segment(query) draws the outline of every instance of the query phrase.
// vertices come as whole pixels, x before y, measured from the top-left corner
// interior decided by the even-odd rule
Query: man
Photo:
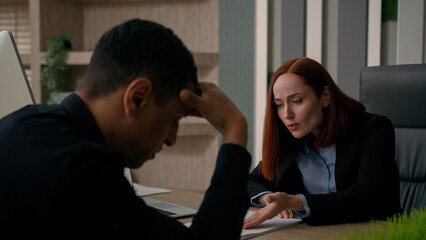
[[[136,237],[146,239],[239,239],[243,218],[248,207],[246,188],[250,157],[245,149],[247,140],[247,123],[244,117],[231,101],[213,84],[197,83],[196,70],[192,56],[183,44],[172,31],[156,23],[135,19],[115,27],[103,35],[96,46],[90,64],[75,93],[66,98],[60,105],[38,105],[25,107],[0,120],[0,207],[1,217],[5,222],[1,224],[2,234],[6,233],[13,238],[26,238],[57,239],[83,237],[106,238]],[[219,152],[216,168],[203,202],[190,228],[146,206],[142,199],[136,196],[123,174],[124,167],[136,168],[155,156],[164,144],[171,146],[176,142],[179,119],[188,115],[204,116],[223,136],[223,144]]]

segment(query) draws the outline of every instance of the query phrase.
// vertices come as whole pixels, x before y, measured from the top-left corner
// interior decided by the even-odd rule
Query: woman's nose
[[[284,109],[284,119],[292,119],[294,116],[293,112],[291,108],[287,106],[285,106]]]

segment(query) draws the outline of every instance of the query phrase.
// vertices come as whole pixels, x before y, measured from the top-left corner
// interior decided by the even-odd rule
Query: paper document
[[[143,186],[137,183],[133,183],[133,187],[137,196],[146,196],[160,193],[164,193],[171,192],[171,190],[160,188],[149,187]]]
[[[242,230],[240,239],[247,239],[255,237],[264,234],[284,228],[297,224],[301,222],[301,219],[294,219],[296,218],[287,219],[275,217],[273,219],[267,220],[261,224],[253,228],[249,229],[244,229]],[[256,213],[253,211],[248,211],[245,217],[246,218],[250,216],[251,214]],[[183,225],[190,227],[192,223],[193,222],[190,222]]]
[[[301,222],[301,219],[297,219],[293,218],[289,219],[274,217],[274,218],[267,220],[261,224],[253,228],[249,229],[243,229],[241,233],[241,239],[247,239],[274,231],[287,227],[294,225]],[[253,211],[248,211],[245,217],[246,218],[250,216],[251,214],[256,213]]]

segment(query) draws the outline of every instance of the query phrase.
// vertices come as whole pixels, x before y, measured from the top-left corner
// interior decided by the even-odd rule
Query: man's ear
[[[145,105],[150,97],[152,96],[153,88],[152,84],[150,80],[146,78],[136,78],[126,87],[123,98],[123,103],[124,111],[127,117],[135,117],[139,109]]]
[[[322,104],[322,105],[324,108],[329,106],[330,102],[330,92],[328,86],[325,86],[322,93],[321,92],[321,97],[320,97]]]

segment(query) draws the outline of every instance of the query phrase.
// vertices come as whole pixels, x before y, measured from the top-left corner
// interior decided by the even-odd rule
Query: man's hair
[[[138,77],[146,77],[152,82],[153,90],[156,95],[156,103],[160,105],[163,104],[173,96],[177,96],[180,90],[184,88],[188,82],[197,85],[197,80],[196,69],[192,55],[177,36],[169,29],[157,23],[145,20],[137,19],[133,19],[114,27],[102,36],[96,46],[94,51],[88,68],[82,79],[78,85],[77,90],[87,90],[88,98],[95,98],[107,95],[122,87],[126,86],[133,80]]]

